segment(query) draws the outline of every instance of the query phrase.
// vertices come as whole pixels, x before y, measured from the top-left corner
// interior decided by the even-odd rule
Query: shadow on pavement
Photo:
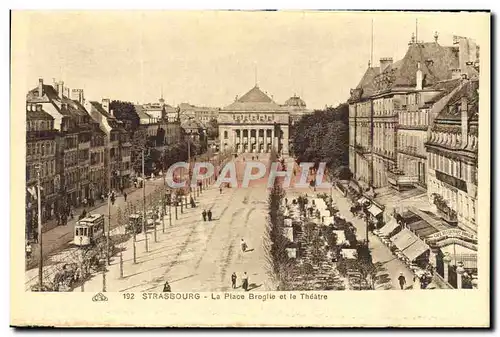
[[[251,283],[251,285],[250,283],[247,291],[250,291],[257,288],[261,287],[263,284],[256,285],[255,283]]]

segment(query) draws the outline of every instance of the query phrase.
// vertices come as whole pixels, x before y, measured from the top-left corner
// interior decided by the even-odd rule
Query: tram
[[[87,246],[95,243],[103,236],[104,232],[104,216],[100,214],[91,214],[85,218],[78,221],[75,226],[74,233],[74,244],[78,246]]]

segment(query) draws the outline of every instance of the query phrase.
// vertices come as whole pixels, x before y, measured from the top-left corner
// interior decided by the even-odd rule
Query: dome
[[[295,95],[291,97],[285,102],[286,107],[287,106],[304,107],[306,107],[306,103],[299,97]]]

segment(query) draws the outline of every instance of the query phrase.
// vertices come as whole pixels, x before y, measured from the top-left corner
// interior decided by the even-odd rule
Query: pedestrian
[[[257,160],[259,160],[258,154],[256,157]]]
[[[287,206],[288,202],[288,199],[286,197],[285,199],[285,203]]]
[[[166,281],[163,288],[163,292],[171,292],[171,288],[168,281]]]
[[[203,210],[202,214],[203,220],[204,221],[208,220],[207,219],[207,214],[206,210]]]
[[[26,255],[27,259],[30,259],[32,255],[32,247],[29,241],[28,240],[26,247]]]
[[[83,202],[84,207],[87,207],[88,203],[88,199],[86,197],[85,199],[84,197]]]
[[[398,279],[400,286],[401,290],[403,290],[406,283],[406,280],[404,274],[403,276],[403,272],[400,272],[400,277],[399,275]]]
[[[212,213],[210,208],[207,213],[208,219],[208,221],[212,221]]]
[[[38,244],[39,240],[38,242],[38,231],[36,230],[34,230],[33,235],[33,241]]]
[[[247,248],[247,245],[243,238],[241,239],[241,243],[240,243],[242,251],[245,252]]]
[[[124,199],[125,203],[127,200],[127,193],[125,192],[123,193]]]
[[[246,272],[244,272],[244,275],[242,277],[242,288],[246,291],[248,291],[248,276]]]
[[[237,277],[235,272],[233,272],[231,276],[232,286],[233,290],[234,288],[235,290],[236,286]]]
[[[222,185],[220,188],[220,194],[222,194]]]

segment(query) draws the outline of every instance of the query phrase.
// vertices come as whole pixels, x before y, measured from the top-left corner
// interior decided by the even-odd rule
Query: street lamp
[[[365,200],[362,205],[364,213],[365,213],[366,229],[366,240],[367,248],[369,243],[369,238],[368,234],[369,230],[369,213],[368,209],[371,205],[371,203],[369,200]]]

